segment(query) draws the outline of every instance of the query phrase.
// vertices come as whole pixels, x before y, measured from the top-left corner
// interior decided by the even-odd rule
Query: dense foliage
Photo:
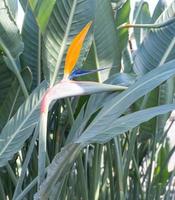
[[[25,199],[76,200],[107,200],[134,200],[139,199],[144,200],[175,199],[175,179],[174,170],[168,170],[168,163],[175,149],[170,147],[167,134],[174,122],[174,118],[170,119],[169,125],[165,126],[171,112],[175,107],[173,102],[174,90],[175,60],[175,0],[168,8],[163,0],[159,0],[154,12],[150,15],[149,4],[142,0],[132,8],[130,0],[28,0],[19,0],[25,14],[21,32],[16,24],[18,13],[18,0],[0,0],[0,140],[0,200],[12,199],[17,200]],[[72,40],[89,21],[93,22],[87,35],[79,58],[75,68],[93,70],[108,67],[106,70],[80,77],[58,90],[54,90],[54,98],[49,107],[47,119],[43,119],[40,113],[41,102],[48,88],[53,88],[63,77],[66,53]],[[74,91],[78,84],[81,93]],[[43,136],[43,130],[48,133]]]

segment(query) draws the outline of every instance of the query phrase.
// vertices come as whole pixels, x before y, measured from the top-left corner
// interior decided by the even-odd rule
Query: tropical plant
[[[174,170],[168,171],[168,163],[175,149],[170,147],[167,135],[175,120],[171,118],[170,125],[166,126],[166,122],[175,106],[173,102],[175,66],[175,17],[175,1],[168,8],[164,1],[160,0],[151,16],[148,3],[141,1],[132,8],[130,0],[123,1],[113,0],[19,0],[24,12],[24,19],[22,28],[20,32],[16,22],[18,13],[18,0],[0,0],[0,78],[1,82],[0,93],[0,200],[12,199],[17,200],[25,199],[96,200],[110,199],[115,200],[140,200],[175,199],[174,177],[175,178]]]

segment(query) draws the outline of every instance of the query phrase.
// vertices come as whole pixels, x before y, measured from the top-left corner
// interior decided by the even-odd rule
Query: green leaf
[[[162,0],[159,0],[154,10],[152,18],[152,22],[155,22],[165,9],[166,7],[166,1]]]
[[[3,50],[4,56],[5,54],[4,59],[9,69],[13,71],[17,77],[26,98],[28,96],[28,92],[23,80],[20,74],[20,66],[18,58],[21,53],[22,53],[23,49],[23,43],[14,20],[13,19],[8,8],[5,3],[5,0],[2,0],[0,4],[0,48]]]
[[[75,0],[71,1],[65,0],[61,0],[56,2],[53,11],[51,15],[45,32],[43,36],[44,40],[43,56],[44,74],[47,81],[53,85],[56,81],[61,79],[63,76],[64,61],[66,53],[66,50],[73,39],[88,22],[92,20],[93,16],[92,10],[93,6],[92,0]],[[82,63],[84,60],[90,47],[91,41],[88,36],[85,42],[84,47],[81,51],[81,54],[77,66],[81,67]]]
[[[28,0],[19,0],[20,3],[24,11],[26,10],[28,2]]]
[[[129,23],[130,7],[130,0],[128,0],[121,6],[123,7],[121,7],[117,10],[115,18],[117,27],[121,25],[121,24],[128,23]],[[128,29],[120,29],[119,32],[119,41],[120,41],[118,45],[120,46],[120,52],[122,52],[124,48],[126,48],[128,40]]]
[[[137,74],[141,75],[158,66],[163,63],[175,58],[174,50],[173,45],[174,47],[174,37],[175,23],[173,22],[162,27],[158,29],[154,29],[150,31],[140,47],[137,51],[134,61],[134,68]],[[150,93],[145,103],[146,107],[148,107],[170,103],[173,101],[173,96],[174,84],[172,78],[165,83]],[[144,138],[145,133],[150,136],[156,131],[160,135],[163,133],[164,127],[167,120],[170,114],[165,114],[167,115],[157,117],[157,118],[143,124],[140,130]],[[174,3],[166,10],[162,14],[156,22],[157,23],[162,23],[173,17],[173,13],[172,12]]]
[[[92,142],[95,137],[96,133],[100,137],[101,132],[105,133],[104,132],[110,123],[112,128],[112,126],[111,122],[114,122],[119,116],[125,112],[127,108],[131,105],[138,99],[142,96],[146,94],[153,89],[159,85],[163,82],[171,77],[175,74],[175,67],[174,69],[175,60],[172,61],[167,63],[163,65],[159,68],[157,68],[148,73],[141,78],[135,83],[125,91],[120,94],[115,98],[105,104],[103,108],[98,114],[97,116],[84,132],[82,136],[78,139],[78,142]],[[101,137],[103,141],[103,133]],[[111,139],[110,134],[109,137]]]
[[[39,113],[40,107],[40,103],[43,95],[47,87],[47,83],[44,81],[37,87],[29,97],[20,107],[16,113],[8,122],[2,130],[0,136],[0,167],[1,167],[7,164],[8,160],[10,160],[16,152],[20,150],[20,149],[23,145],[26,139],[32,134],[35,127],[38,123],[38,120],[40,112]]]
[[[16,77],[14,75],[12,79],[8,88],[6,88],[6,94],[3,98],[3,100],[0,104],[0,130],[4,127],[5,123],[15,114],[17,110],[24,101],[25,99],[25,97],[21,90],[19,83]],[[31,70],[30,72],[29,68],[26,68],[21,73],[25,81],[26,87],[27,85],[29,89],[30,88],[32,80]]]
[[[7,67],[4,61],[2,56],[0,56],[0,78],[1,82],[0,87],[0,105],[4,100],[4,99],[8,92],[11,85],[12,80],[13,82],[14,75]]]
[[[29,2],[33,11],[39,26],[42,32],[44,33],[45,30],[50,16],[52,12],[52,10],[55,4],[56,0],[29,0]]]
[[[82,68],[85,69],[90,70],[97,69],[96,62],[95,58],[94,45],[91,45],[91,47],[88,54],[86,59],[84,63]],[[98,81],[98,73],[92,73],[94,74],[90,74],[84,77],[78,77],[78,80],[83,81],[83,80],[90,81]]]
[[[6,2],[10,11],[11,14],[15,20],[16,20],[16,19],[18,12],[18,0],[12,0],[14,1],[8,0],[6,0]]]
[[[95,18],[94,25],[94,43],[95,57],[97,69],[99,68],[106,67],[114,67],[113,72],[119,72],[120,70],[121,60],[121,52],[119,46],[119,37],[118,32],[116,29],[113,12],[110,2],[105,0],[101,1],[102,0],[96,0]],[[99,72],[100,76],[99,77],[100,81],[103,81],[107,79],[109,75],[109,71],[108,74],[105,70],[105,72]]]
[[[136,4],[134,12],[137,15],[135,21],[136,24],[149,24],[151,21],[150,13],[149,8],[149,4],[146,2],[141,2],[137,4]],[[135,36],[137,46],[141,45],[140,44],[143,40],[147,33],[147,29],[139,28],[135,28],[134,31],[134,38]],[[138,12],[139,10],[139,14]]]
[[[169,104],[167,105],[159,106],[143,110],[121,117],[116,120],[108,127],[107,124],[105,124],[106,126],[107,127],[100,131],[97,127],[95,131],[91,129],[92,132],[85,131],[81,137],[77,140],[77,143],[93,143],[95,142],[100,143],[104,143],[110,140],[116,136],[120,134],[124,133],[134,128],[144,122],[149,120],[154,117],[158,115],[164,114],[171,111],[175,109],[175,104]]]
[[[143,42],[137,51],[134,60],[134,69],[137,74],[143,74],[158,66],[162,60],[166,53],[166,51],[173,41],[174,37],[175,27],[175,23],[173,20],[172,22],[162,27],[157,29],[151,29],[145,38]],[[172,3],[161,15],[155,23],[162,23],[174,17],[175,6],[175,2],[172,2]],[[170,53],[166,61],[167,62],[175,58],[175,48],[172,48]]]
[[[80,111],[69,132],[69,134],[66,143],[68,143],[78,138],[79,136],[85,128],[86,128],[89,121],[93,114],[100,110],[109,100],[115,97],[119,94],[119,91],[114,93],[104,92],[100,94],[97,94],[91,95],[87,103],[82,106]],[[119,74],[116,74],[106,81],[105,83],[115,85],[119,85],[127,87],[132,84],[133,84],[135,79],[131,76],[127,74],[121,73],[117,73]]]
[[[29,66],[30,70],[31,69],[33,77],[32,88],[33,89],[39,84],[41,77],[41,70],[39,65],[38,67],[38,64],[41,58],[39,56],[38,51],[40,51],[39,46],[39,40],[41,36],[39,34],[39,30],[32,12],[29,6],[28,6],[26,10],[25,16],[23,24],[22,33],[22,37],[24,44],[24,51],[22,55],[21,54],[21,58],[25,66]]]
[[[0,47],[3,48],[2,46],[2,42],[3,44],[10,52],[13,58],[16,58],[23,50],[23,43],[17,27],[13,18],[10,14],[9,10],[5,3],[5,0],[2,0],[0,4]]]

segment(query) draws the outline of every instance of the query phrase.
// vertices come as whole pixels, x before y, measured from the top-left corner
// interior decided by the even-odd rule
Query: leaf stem
[[[118,140],[120,139],[117,137],[115,137],[114,140],[114,147],[115,155],[117,163],[117,172],[118,178],[119,194],[120,198],[118,199],[123,200],[125,199],[125,197],[123,182],[123,168],[121,152],[120,144]]]
[[[172,18],[166,21],[166,22],[154,24],[130,24],[126,23],[122,24],[121,25],[117,27],[117,29],[128,28],[161,28],[169,25],[175,22],[175,18]]]
[[[9,163],[7,163],[6,167],[9,174],[11,178],[14,185],[15,187],[17,183],[17,179],[14,172]]]
[[[25,160],[23,164],[20,176],[18,180],[17,185],[15,189],[14,195],[13,196],[13,200],[15,200],[18,195],[19,194],[21,193],[21,189],[23,182],[27,169],[29,162],[30,161],[33,150],[35,143],[36,140],[38,135],[38,127],[36,127],[31,141],[30,144],[29,148],[27,152]]]
[[[36,177],[23,191],[21,193],[15,200],[23,200],[25,196],[37,183],[37,178],[39,177]]]
[[[38,37],[38,58],[37,63],[38,61],[37,66],[37,71],[38,69],[37,78],[37,84],[38,86],[41,82],[41,32],[39,28]]]

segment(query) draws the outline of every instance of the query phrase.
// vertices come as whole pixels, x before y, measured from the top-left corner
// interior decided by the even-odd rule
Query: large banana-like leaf
[[[98,114],[96,118],[93,121],[87,128],[79,139],[78,142],[83,143],[81,142],[89,141],[93,142],[92,141],[96,134],[99,135],[106,129],[110,123],[116,120],[121,114],[125,112],[127,108],[131,105],[138,99],[159,85],[163,82],[171,77],[175,74],[175,70],[174,66],[175,64],[175,60],[172,61],[167,63],[163,65],[159,68],[157,68],[148,73],[140,79],[125,91],[120,94],[115,98],[105,104],[103,108]],[[103,138],[103,133],[101,136],[102,140]]]
[[[44,32],[48,22],[50,16],[52,12],[52,10],[56,1],[57,0],[29,0],[31,6],[33,10],[36,17],[36,19],[40,28],[42,32]]]
[[[173,40],[175,36],[175,20],[173,20],[167,24],[165,22],[169,20],[174,18],[175,6],[175,2],[172,2],[172,3],[161,15],[155,23],[164,23],[166,24],[162,27],[157,29],[151,29],[145,38],[143,42],[137,51],[134,60],[134,68],[137,74],[143,74],[158,66],[160,64],[161,60],[166,52],[166,51],[173,41]],[[170,54],[166,60],[167,63],[170,60],[175,58],[175,48],[173,48]]]
[[[134,128],[144,122],[149,120],[154,117],[158,115],[164,114],[171,111],[175,109],[175,104],[166,104],[168,105],[164,105],[147,109],[135,112],[136,113],[129,114],[125,116],[119,118],[112,123],[110,127],[106,126],[107,127],[100,132],[95,132],[98,133],[93,135],[89,133],[88,137],[82,135],[82,138],[79,139],[78,142],[91,143],[97,142],[98,143],[104,143],[110,140],[116,136],[123,133],[128,131]]]
[[[20,150],[25,141],[32,133],[35,127],[38,122],[40,106],[39,106],[43,95],[47,87],[47,83],[45,81],[39,85],[33,92],[30,96],[22,105],[18,110],[14,116],[10,119],[3,129],[0,135],[0,166],[4,166],[7,162],[8,160],[12,158],[15,153]]]
[[[119,45],[119,37],[118,32],[116,29],[113,11],[109,0],[96,0],[94,28],[94,46],[96,63],[96,67],[99,68],[106,67],[110,67],[112,66],[116,69],[112,69],[116,72],[120,72],[121,53]],[[109,74],[109,71],[107,74],[105,70],[105,72],[100,72],[100,81],[103,81],[108,78]]]
[[[175,36],[175,21],[171,22],[161,28],[157,29],[150,30],[150,31],[145,38],[139,49],[137,50],[134,62],[134,68],[137,74],[143,74],[156,67],[161,63],[175,58],[175,52],[173,46],[173,40]],[[172,103],[173,97],[173,90],[174,86],[173,79],[171,79],[155,90],[148,96],[146,106],[148,107],[170,103]],[[145,133],[150,134],[154,133],[157,126],[160,129],[155,131],[161,133],[162,132],[167,119],[169,115],[160,116],[156,119],[147,122],[141,126],[140,131],[144,136]],[[175,3],[173,2],[168,9],[164,11],[157,21],[154,23],[163,23],[172,18],[173,18],[174,9]],[[167,53],[169,50],[170,47],[170,52],[168,55]]]
[[[41,62],[39,56],[41,49],[38,49],[39,43],[38,45],[39,41],[41,44],[40,37],[38,27],[36,23],[35,19],[29,5],[28,6],[26,10],[23,24],[22,33],[22,37],[24,44],[24,51],[22,55],[21,56],[23,63],[24,61],[25,66],[29,66],[30,70],[31,69],[33,77],[32,85],[32,89],[34,89],[40,81],[41,77],[41,71],[39,63]]]
[[[136,24],[149,24],[151,21],[150,13],[149,9],[149,5],[148,2],[144,1],[142,2],[136,3],[135,9],[134,12],[136,16],[135,20],[134,20]],[[136,42],[137,46],[141,45],[140,44],[143,40],[147,32],[147,29],[142,29],[144,28],[136,29],[138,28],[134,29],[134,35]]]
[[[56,2],[53,11],[51,15],[45,32],[43,36],[44,40],[45,48],[43,48],[43,56],[44,74],[46,79],[53,85],[56,80],[60,80],[63,75],[64,62],[65,56],[65,51],[72,40],[88,22],[92,20],[93,16],[92,12],[93,0],[74,0],[70,1],[66,0],[61,0]],[[86,53],[89,49],[89,43],[90,41],[87,37],[87,42],[85,41],[84,47],[81,51],[81,55],[77,64],[80,68],[85,57]]]
[[[101,94],[95,94],[90,97],[87,104],[86,103],[86,107],[84,107],[85,105],[82,107],[77,117],[72,126],[67,139],[67,143],[72,143],[70,142],[78,138],[79,136],[86,127],[89,120],[92,115],[102,108],[105,103],[106,102],[115,97],[119,94],[119,92],[111,93],[105,92]],[[116,74],[106,81],[105,83],[117,85],[121,85],[127,87],[134,83],[135,82],[135,78],[134,77],[127,74],[121,73],[117,73],[119,74]]]

